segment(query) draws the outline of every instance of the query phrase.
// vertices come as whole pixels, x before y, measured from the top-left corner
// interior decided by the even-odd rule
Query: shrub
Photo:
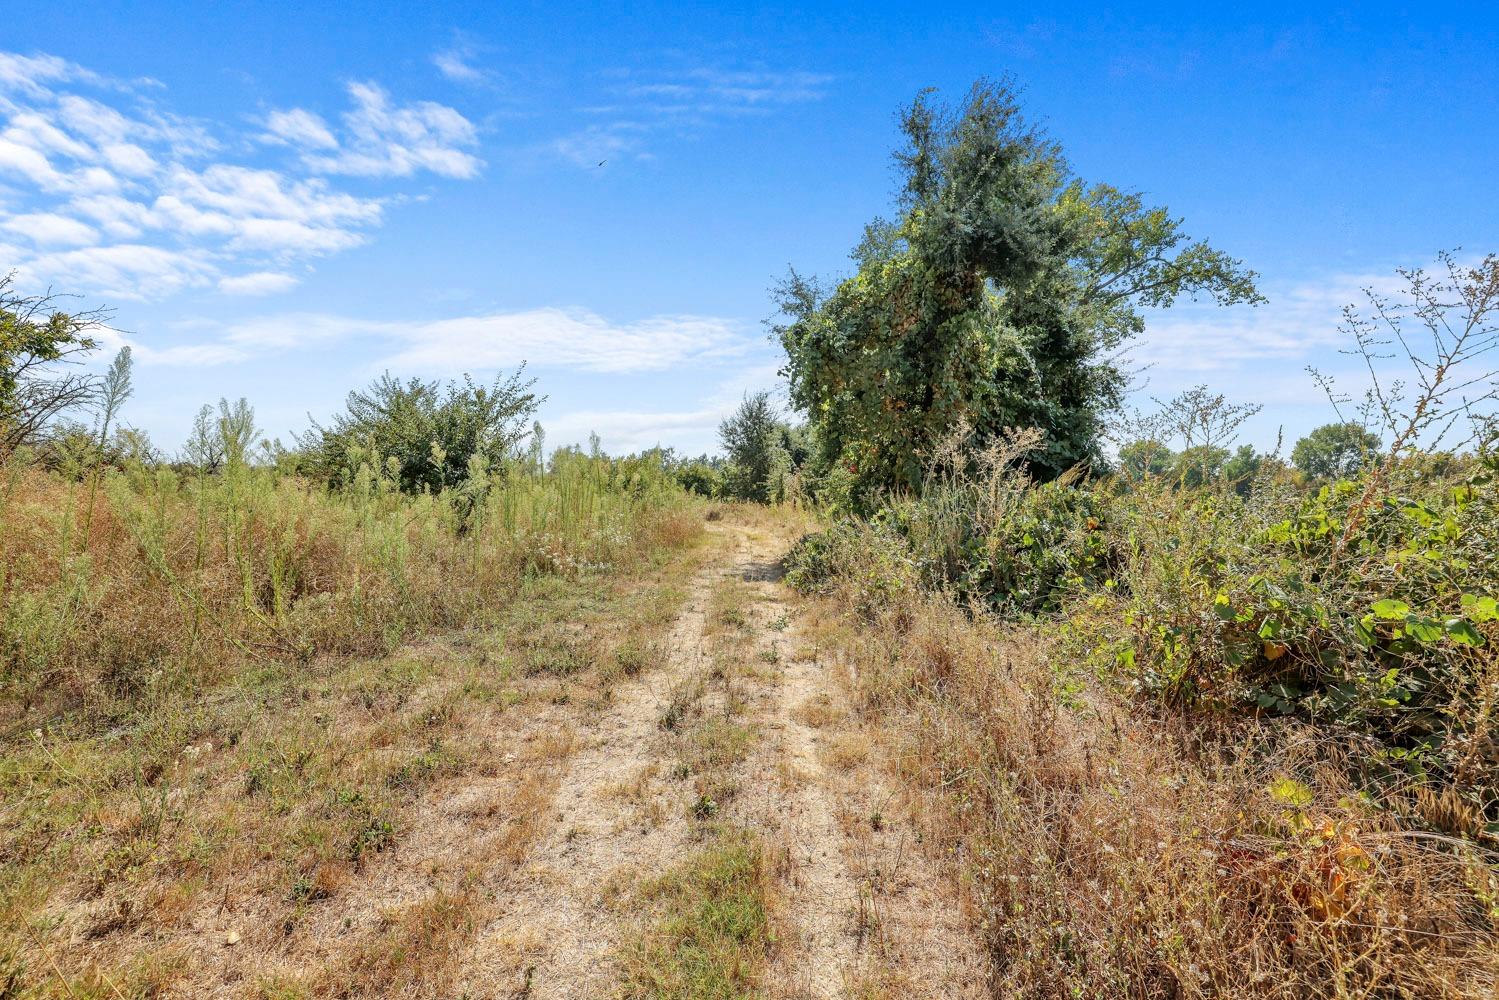
[[[349,392],[345,412],[336,415],[327,427],[316,426],[302,438],[304,469],[336,487],[350,483],[361,466],[378,460],[404,493],[433,492],[464,483],[475,469],[499,470],[508,459],[518,457],[518,449],[531,430],[526,425],[544,399],[531,391],[535,380],[523,380],[523,368],[499,377],[488,387],[477,385],[466,375],[461,382],[410,380],[403,382],[387,373],[363,391]]]

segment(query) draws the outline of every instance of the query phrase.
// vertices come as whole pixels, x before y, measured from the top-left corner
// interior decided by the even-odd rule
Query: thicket
[[[1491,995],[1499,968],[1499,483],[1492,349],[1499,344],[1499,257],[1467,265],[1447,256],[1437,274],[1407,271],[1405,292],[1346,315],[1354,353],[1368,362],[1369,387],[1356,406],[1327,382],[1338,431],[1312,435],[1327,463],[1303,472],[1268,454],[1244,475],[1227,472],[1234,431],[1252,411],[1199,388],[1124,428],[1131,443],[1112,475],[1076,469],[1051,480],[1034,477],[1026,458],[1044,445],[1041,429],[1010,430],[983,438],[958,425],[932,452],[919,490],[887,494],[869,517],[840,517],[788,557],[788,581],[803,589],[838,596],[857,618],[858,683],[870,715],[892,729],[896,765],[940,802],[952,848],[976,888],[1001,991],[1018,995],[1474,997]]]

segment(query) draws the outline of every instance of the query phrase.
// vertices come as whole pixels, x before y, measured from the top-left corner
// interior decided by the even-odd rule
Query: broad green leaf
[[[1297,807],[1304,807],[1311,804],[1314,798],[1314,794],[1308,786],[1288,777],[1280,777],[1271,781],[1267,790],[1274,799],[1285,804]]]
[[[1423,643],[1438,642],[1443,636],[1443,626],[1435,620],[1426,618],[1412,618],[1406,624],[1407,634],[1417,641]]]
[[[1468,594],[1463,594],[1461,600],[1462,607],[1465,616],[1474,623],[1484,623],[1499,620],[1499,602],[1493,597],[1478,597]]]
[[[1447,621],[1445,626],[1448,636],[1455,642],[1474,647],[1483,645],[1484,639],[1471,622],[1462,618],[1452,618]]]

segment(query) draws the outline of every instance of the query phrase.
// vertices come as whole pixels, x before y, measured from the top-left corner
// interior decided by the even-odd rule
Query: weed
[[[390,820],[371,815],[355,830],[349,841],[347,853],[349,859],[356,867],[362,864],[368,854],[382,852],[394,845],[396,837],[395,827]]]
[[[637,939],[627,946],[622,957],[625,973],[622,994],[629,998],[711,998],[729,1000],[759,996],[766,962],[775,941],[770,918],[771,885],[763,848],[750,834],[731,832],[672,871],[640,888],[640,896],[651,912]]]

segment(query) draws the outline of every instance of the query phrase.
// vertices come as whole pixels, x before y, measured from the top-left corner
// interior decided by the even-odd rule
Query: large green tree
[[[787,424],[768,392],[761,391],[746,395],[736,411],[721,422],[719,430],[720,443],[728,460],[724,486],[730,496],[760,502],[776,499],[779,481],[802,465],[808,456],[809,444],[805,429]]]
[[[1139,196],[1105,185],[1087,186],[1072,176],[1057,144],[1025,122],[1010,87],[981,80],[955,109],[942,109],[926,91],[899,115],[905,143],[895,156],[902,184],[896,220],[875,220],[853,254],[857,272],[829,290],[793,271],[777,291],[784,319],[773,326],[786,350],[792,402],[815,424],[826,462],[838,461],[854,471],[864,489],[918,487],[936,444],[962,425],[971,429],[978,445],[1007,427],[1034,426],[1046,431],[1046,444],[1032,458],[1033,472],[1046,477],[1098,459],[1103,420],[1121,401],[1127,379],[1115,357],[1119,347],[1145,327],[1140,308],[1169,306],[1181,296],[1206,296],[1221,304],[1258,301],[1253,272],[1202,241],[1191,241],[1165,208],[1147,208]]]
[[[1357,422],[1342,422],[1320,426],[1298,441],[1292,451],[1292,463],[1304,474],[1318,478],[1350,477],[1379,456],[1382,443],[1379,437]]]

